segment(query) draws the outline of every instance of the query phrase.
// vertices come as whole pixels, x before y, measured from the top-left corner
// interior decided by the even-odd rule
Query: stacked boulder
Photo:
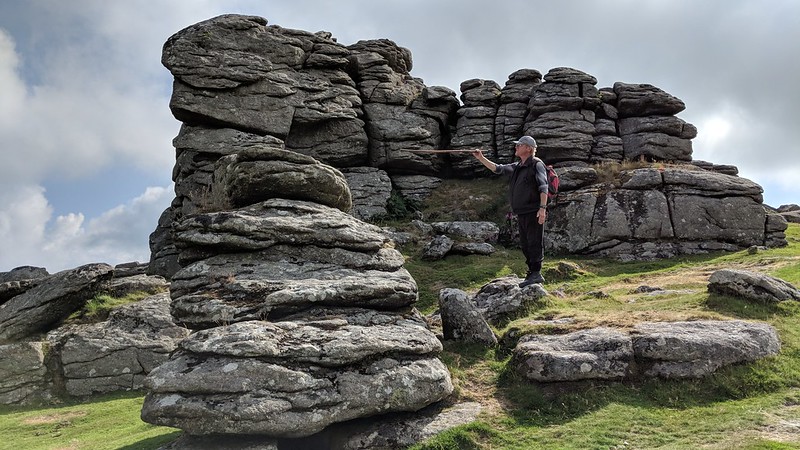
[[[447,367],[436,357],[442,346],[413,307],[417,297],[417,284],[403,266],[404,260],[381,229],[352,217],[351,191],[342,172],[309,155],[289,150],[292,135],[265,129],[267,136],[255,135],[247,118],[222,124],[211,115],[195,114],[186,117],[174,109],[175,97],[203,96],[204,88],[187,88],[188,63],[176,61],[169,66],[182,88],[173,92],[173,111],[178,119],[191,120],[184,128],[202,129],[207,138],[197,141],[199,153],[217,155],[204,172],[209,175],[203,207],[174,219],[172,231],[181,269],[171,277],[171,314],[178,323],[196,332],[183,341],[167,362],[152,371],[145,382],[149,390],[141,414],[146,422],[180,428],[190,436],[225,434],[256,436],[266,441],[314,435],[334,423],[394,412],[415,411],[448,397],[453,389]],[[240,27],[268,42],[277,33],[302,41],[312,36],[271,27],[252,17],[224,16],[180,31],[167,42],[164,54],[172,54],[170,47],[183,48],[183,39],[199,43],[207,32],[217,33],[217,27]],[[250,91],[254,82],[262,94],[280,90],[285,80],[279,52],[259,60],[263,70],[256,81],[226,89]],[[220,49],[214,71],[204,72],[209,78],[241,77]],[[226,100],[239,94],[222,91],[204,100],[208,111],[225,108]],[[403,58],[368,56],[358,63],[364,66],[383,60],[401,69]],[[175,171],[193,177],[193,163],[178,157]],[[321,64],[312,51],[299,60]],[[313,148],[320,160],[327,150],[323,144]],[[270,123],[272,115],[264,113],[263,119]]]
[[[534,88],[528,107],[528,113],[524,128],[524,134],[534,136],[538,145],[537,156],[552,164],[566,162],[573,164],[584,164],[589,161],[595,135],[595,111],[601,103],[596,84],[596,78],[578,70],[564,67],[551,69],[544,77],[545,81]]]
[[[460,87],[463,106],[456,111],[458,117],[455,132],[451,144],[454,149],[483,149],[491,154],[495,154],[495,122],[501,95],[501,87],[493,80],[471,79],[461,83]],[[473,176],[486,170],[469,153],[451,155],[453,172],[459,176]]]
[[[660,161],[692,161],[692,148],[691,141],[697,134],[697,128],[674,115],[685,109],[685,104],[679,99],[654,86],[646,84],[631,84],[616,82],[613,89],[617,97],[617,110],[619,115],[618,126],[623,145],[624,159],[633,160],[642,159]]]
[[[610,88],[601,88],[598,93],[601,103],[597,109],[595,115],[595,134],[590,157],[590,163],[594,164],[613,163],[620,163],[623,159],[623,149],[622,140],[617,129],[618,112],[616,106],[617,94]]]
[[[458,105],[454,92],[446,88],[425,86],[422,80],[409,76],[412,65],[411,52],[388,39],[360,41],[348,47],[351,52],[350,60],[351,72],[363,101],[366,123],[366,134],[369,139],[369,165],[396,173],[418,173],[430,175],[441,171],[440,160],[408,151],[415,149],[441,148],[448,139],[450,118]]]
[[[495,121],[495,136],[496,154],[497,162],[508,163],[513,161],[515,157],[515,146],[513,142],[522,136],[531,96],[534,90],[542,81],[542,75],[537,69],[520,69],[511,74],[501,91],[500,102]]]

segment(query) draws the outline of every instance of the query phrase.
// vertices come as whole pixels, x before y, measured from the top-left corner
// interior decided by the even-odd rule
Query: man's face
[[[524,161],[527,157],[532,156],[533,150],[530,146],[523,144],[516,144],[515,149],[515,155]]]

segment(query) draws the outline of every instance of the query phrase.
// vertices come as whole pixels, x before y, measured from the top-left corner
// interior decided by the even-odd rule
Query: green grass
[[[44,408],[17,408],[5,407],[0,410],[0,449],[28,449],[32,450],[71,449],[90,449],[94,450],[113,449],[139,450],[154,449],[177,438],[179,432],[171,428],[154,426],[143,422],[139,416],[143,401],[142,393],[121,393],[91,399],[83,403],[73,402],[54,407]]]

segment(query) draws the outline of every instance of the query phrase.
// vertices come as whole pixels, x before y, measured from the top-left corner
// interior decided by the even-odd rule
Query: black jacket
[[[495,173],[510,176],[509,194],[512,211],[516,214],[525,214],[534,213],[538,211],[540,204],[540,193],[548,193],[548,183],[546,170],[544,164],[540,159],[533,157],[529,157],[525,161],[508,164],[497,164]]]

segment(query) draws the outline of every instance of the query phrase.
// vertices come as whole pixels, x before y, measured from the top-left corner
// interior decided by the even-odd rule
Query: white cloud
[[[170,203],[174,195],[172,187],[148,187],[143,194],[92,219],[87,220],[82,213],[72,213],[52,218],[52,208],[47,201],[44,189],[38,186],[22,186],[0,194],[0,247],[3,251],[0,255],[0,271],[6,271],[21,265],[33,265],[47,268],[51,272],[73,268],[87,263],[100,262],[115,264],[132,261],[148,262],[150,254],[148,237],[154,229],[160,215]]]
[[[19,66],[19,58],[15,48],[15,44],[12,38],[0,28],[0,85],[3,93],[0,97],[0,125],[9,123],[13,114],[17,111],[24,100],[25,94],[25,86],[21,81],[17,73]]]

